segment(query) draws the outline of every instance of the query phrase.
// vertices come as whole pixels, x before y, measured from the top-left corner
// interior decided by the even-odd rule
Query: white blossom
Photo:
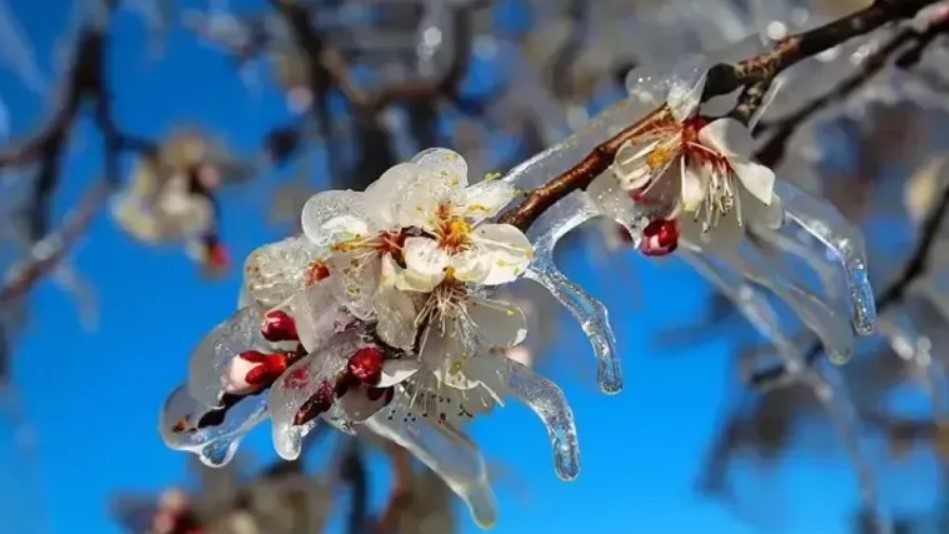
[[[694,85],[673,84],[663,106],[644,119],[649,126],[619,148],[609,174],[599,178],[593,191],[605,189],[604,180],[618,179],[621,191],[650,216],[653,224],[645,230],[640,248],[647,254],[665,254],[674,249],[680,233],[686,242],[698,246],[714,241],[734,242],[742,235],[744,223],[749,220],[772,226],[781,218],[781,206],[773,192],[775,175],[769,168],[752,161],[753,141],[747,128],[735,119],[725,117],[709,121],[698,113],[705,79],[702,75]]]

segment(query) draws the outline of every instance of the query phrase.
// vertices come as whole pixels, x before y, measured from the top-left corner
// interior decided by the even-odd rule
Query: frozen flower
[[[691,87],[674,83],[663,106],[644,119],[642,130],[619,148],[611,168],[611,176],[600,177],[600,181],[614,179],[638,207],[649,216],[650,221],[643,233],[640,249],[648,255],[663,255],[675,250],[680,234],[689,242],[696,245],[714,240],[732,241],[741,235],[745,220],[763,221],[771,227],[780,217],[781,209],[773,193],[775,175],[769,168],[751,161],[753,141],[747,128],[735,119],[727,118],[709,120],[699,114],[704,77]]]
[[[319,253],[305,237],[293,237],[260,247],[252,252],[245,261],[242,291],[241,306],[252,305],[261,310],[268,310],[276,307],[306,288],[329,277],[329,271],[324,261],[320,259]]]
[[[512,185],[498,181],[486,181],[467,188],[467,166],[460,154],[444,149],[431,149],[418,154],[412,161],[392,167],[362,193],[350,191],[321,193],[310,199],[303,210],[302,221],[304,232],[314,245],[328,250],[327,265],[331,274],[331,283],[362,319],[378,319],[378,333],[385,342],[395,347],[410,348],[415,342],[414,329],[401,327],[418,314],[413,293],[430,293],[443,281],[497,285],[512,281],[524,272],[531,257],[531,246],[525,235],[511,225],[483,224],[485,220],[497,214],[514,196]]]
[[[469,187],[467,183],[467,166],[459,154],[443,149],[432,149],[421,154],[417,161],[432,171],[432,179],[415,183],[408,191],[411,201],[400,215],[403,225],[421,230],[421,235],[409,237],[405,240],[404,255],[406,270],[399,284],[400,288],[423,292],[430,291],[447,278],[460,281],[495,286],[516,280],[526,269],[532,254],[531,244],[520,230],[511,225],[484,223],[485,220],[495,215],[513,199],[514,187],[506,182],[488,180]]]

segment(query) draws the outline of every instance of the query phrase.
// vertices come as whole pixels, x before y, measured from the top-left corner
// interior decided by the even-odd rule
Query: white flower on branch
[[[647,127],[619,148],[609,175],[600,177],[599,181],[618,180],[620,187],[642,211],[649,213],[650,221],[643,230],[639,247],[646,255],[665,255],[675,250],[681,234],[689,243],[700,244],[714,241],[733,242],[742,234],[746,220],[775,220],[781,217],[781,208],[773,193],[775,175],[770,169],[751,160],[754,144],[748,129],[740,122],[731,118],[708,119],[699,113],[705,78],[703,74],[694,85],[673,83],[663,104],[646,119]]]
[[[415,329],[405,323],[410,320],[420,323],[415,301],[440,298],[439,310],[454,301],[443,297],[453,295],[465,283],[495,286],[513,281],[525,271],[532,256],[532,248],[525,235],[513,226],[485,223],[512,200],[515,191],[511,185],[500,181],[485,181],[467,188],[467,166],[460,154],[444,149],[430,149],[419,154],[412,161],[394,166],[362,193],[350,191],[332,191],[316,195],[307,202],[302,217],[303,230],[314,246],[328,249],[327,264],[332,275],[331,284],[361,318],[378,320],[378,333],[385,342],[396,347],[407,348],[415,342]],[[425,303],[422,312],[432,307]]]

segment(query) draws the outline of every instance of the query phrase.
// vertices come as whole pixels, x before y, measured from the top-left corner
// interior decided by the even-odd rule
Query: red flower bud
[[[298,340],[298,336],[295,321],[292,317],[282,310],[274,310],[267,313],[262,321],[261,332],[262,336],[267,340],[273,342]]]
[[[643,230],[643,238],[639,246],[639,250],[644,254],[648,256],[661,256],[669,254],[677,249],[679,234],[677,224],[675,220],[658,219],[650,222]]]

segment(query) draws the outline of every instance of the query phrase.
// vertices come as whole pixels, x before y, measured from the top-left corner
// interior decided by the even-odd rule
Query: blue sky
[[[626,388],[619,396],[605,397],[594,387],[594,361],[576,325],[564,326],[564,342],[549,356],[544,370],[560,380],[574,408],[580,431],[582,470],[578,480],[566,484],[555,478],[544,430],[529,411],[513,406],[476,423],[473,434],[502,474],[497,483],[500,511],[499,533],[607,531],[636,533],[753,532],[730,510],[695,493],[694,488],[708,446],[735,391],[727,338],[675,353],[661,352],[653,341],[658,328],[699,317],[709,288],[679,261],[649,262],[629,255],[596,262],[582,249],[573,250],[565,267],[581,285],[602,298],[610,308],[623,356]],[[165,448],[156,431],[157,414],[166,394],[185,377],[188,352],[206,330],[230,313],[237,298],[238,273],[210,283],[199,278],[191,262],[176,250],[152,250],[123,236],[105,213],[99,214],[74,258],[77,269],[95,286],[102,307],[95,330],[84,329],[71,299],[52,283],[41,283],[32,294],[31,326],[17,344],[15,377],[35,439],[38,482],[5,440],[0,445],[0,461],[16,463],[0,477],[0,510],[31,518],[41,513],[53,534],[120,532],[108,515],[107,500],[121,491],[153,491],[186,480],[185,455]],[[285,117],[281,97],[270,89],[249,96],[228,60],[178,28],[169,35],[162,60],[150,62],[141,24],[126,15],[116,27],[109,74],[114,83],[116,116],[124,130],[155,138],[181,122],[206,124],[240,151],[257,148],[262,132]],[[798,446],[784,466],[745,489],[758,502],[773,507],[774,523],[789,533],[817,534],[842,532],[856,501],[855,482],[846,462],[827,452]],[[223,231],[236,259],[280,232],[263,224],[265,212],[251,191],[233,191],[225,200]],[[52,70],[52,46],[65,27],[69,10],[53,8],[49,2],[6,0],[35,44],[44,72]],[[84,124],[74,144],[57,207],[60,213],[99,172],[97,141]],[[15,133],[29,131],[43,115],[44,106],[7,72],[0,72],[0,95],[10,108]],[[261,461],[272,459],[268,429],[260,427],[246,446]],[[381,499],[386,467],[377,463],[376,500]],[[33,482],[42,496],[40,510],[28,509]],[[462,516],[463,533],[480,531]],[[0,439],[10,435],[10,427],[2,426]]]

